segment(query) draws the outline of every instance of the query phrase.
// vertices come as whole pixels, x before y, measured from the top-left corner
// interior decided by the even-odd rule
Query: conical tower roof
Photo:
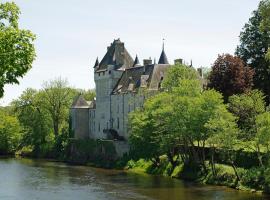
[[[137,54],[134,61],[133,67],[136,66],[140,65],[140,64]]]
[[[165,52],[164,47],[164,43],[163,41],[163,45],[161,54],[159,59],[158,64],[169,64],[168,59]]]
[[[99,64],[98,56],[95,62],[94,68],[96,68],[100,65]]]

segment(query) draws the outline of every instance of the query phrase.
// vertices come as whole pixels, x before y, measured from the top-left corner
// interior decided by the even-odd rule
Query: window
[[[111,74],[111,73],[110,69],[108,73]]]
[[[119,117],[117,119],[117,128],[118,130],[120,126]]]
[[[99,122],[98,130],[100,133],[100,124]]]
[[[117,113],[119,113],[119,103],[117,106]]]

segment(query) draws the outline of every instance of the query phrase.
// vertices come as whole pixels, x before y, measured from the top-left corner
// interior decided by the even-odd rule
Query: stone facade
[[[144,60],[144,64],[140,65],[137,55],[134,61],[125,48],[124,44],[118,38],[107,48],[107,52],[99,64],[98,59],[97,60],[94,67],[94,78],[96,86],[96,99],[91,102],[86,102],[81,95],[75,100],[71,108],[72,125],[72,129],[74,133],[74,137],[78,139],[90,138],[97,139],[108,139],[120,141],[127,141],[129,136],[128,125],[128,114],[137,108],[142,107],[144,102],[147,97],[146,94],[151,94],[156,92],[160,89],[165,73],[169,66],[168,60],[163,47],[161,55],[158,63],[152,63],[151,59]],[[125,150],[121,142],[119,149]],[[148,91],[146,93],[140,91]]]

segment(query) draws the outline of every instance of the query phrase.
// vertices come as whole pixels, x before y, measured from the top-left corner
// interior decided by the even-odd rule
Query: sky
[[[20,21],[20,28],[31,30],[37,37],[35,44],[37,56],[30,71],[21,79],[19,85],[6,85],[4,97],[0,101],[0,105],[7,105],[14,99],[18,98],[26,88],[41,89],[44,82],[60,77],[68,80],[70,86],[85,89],[95,88],[93,68],[97,56],[100,61],[105,54],[107,48],[114,39],[120,38],[133,58],[137,54],[141,62],[146,58],[158,59],[161,52],[163,37],[165,41],[165,50],[170,63],[173,63],[174,59],[181,58],[188,62],[192,59],[194,67],[210,67],[220,53],[233,53],[239,41],[239,34],[242,28],[258,5],[259,0],[158,0],[60,0],[15,0],[21,10]],[[1,3],[7,0],[0,0]]]

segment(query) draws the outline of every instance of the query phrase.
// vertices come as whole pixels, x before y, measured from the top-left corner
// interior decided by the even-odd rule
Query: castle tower
[[[96,120],[95,127],[95,138],[106,138],[104,131],[110,129],[112,125],[111,108],[111,94],[116,84],[120,78],[124,70],[133,66],[134,61],[125,48],[124,44],[119,39],[113,41],[113,43],[107,48],[107,52],[103,58],[98,64],[95,68],[94,78],[96,86],[96,109],[95,122]]]

